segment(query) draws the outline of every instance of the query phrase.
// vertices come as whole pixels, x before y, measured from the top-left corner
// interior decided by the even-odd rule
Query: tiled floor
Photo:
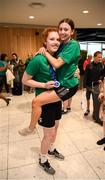
[[[25,93],[21,96],[13,96],[10,105],[7,107],[4,101],[0,100],[0,180],[42,180],[40,179],[47,180],[67,180],[65,179],[72,180],[105,180],[105,151],[103,150],[103,146],[99,147],[95,142],[103,136],[102,131],[102,127],[94,123],[91,118],[91,113],[88,118],[83,118],[83,112],[81,109],[81,91],[79,91],[73,100],[72,104],[72,108],[71,112],[63,116],[60,125],[56,142],[56,146],[65,156],[65,161],[59,161],[56,159],[49,157],[50,161],[52,165],[56,170],[56,174],[53,176],[48,174],[41,169],[38,165],[38,156],[40,148],[40,143],[42,135],[42,128],[37,125],[37,130],[36,134],[25,137],[23,137],[18,134],[18,130],[28,125],[30,119],[31,105],[31,101],[35,94],[29,94]]]

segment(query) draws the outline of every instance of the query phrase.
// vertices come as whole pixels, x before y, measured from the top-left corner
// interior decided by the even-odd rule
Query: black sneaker
[[[66,109],[69,111],[71,111],[71,108],[69,107]]]
[[[94,122],[102,126],[103,126],[103,121],[99,120],[95,120]]]
[[[62,110],[62,114],[67,114],[68,112],[68,110],[64,109],[66,110]]]
[[[39,159],[39,164],[44,170],[45,171],[49,174],[54,175],[56,171],[55,171],[53,167],[51,167],[50,162],[49,164],[48,159],[45,163],[41,163],[41,159]]]
[[[88,116],[88,115],[90,112],[90,110],[86,110],[86,113],[85,111],[84,116]]]
[[[12,99],[8,98],[6,100],[7,106],[8,106],[11,100]]]
[[[53,150],[52,152],[48,150],[48,154],[51,155],[52,155],[61,160],[64,160],[65,157],[55,149],[54,148],[54,152]]]
[[[100,140],[96,142],[98,143],[96,144],[101,145],[105,144],[105,137]]]

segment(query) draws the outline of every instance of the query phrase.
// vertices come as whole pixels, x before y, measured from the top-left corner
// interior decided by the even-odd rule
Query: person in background
[[[28,57],[25,62],[25,69],[26,69],[29,63],[33,58],[33,53],[28,53]],[[27,91],[29,93],[33,93],[34,92],[34,88],[30,87],[25,85],[24,87],[25,91]]]
[[[87,56],[87,51],[85,50],[81,50],[80,53],[80,57],[78,63],[78,67],[80,71],[80,76],[79,89],[82,90],[83,89],[83,85],[84,73],[83,65],[85,60]]]
[[[22,85],[22,78],[24,71],[24,64],[21,59],[19,59],[18,55],[16,53],[12,53],[12,59],[10,64],[12,65],[13,73],[13,74],[15,77],[15,79],[13,81],[13,85],[12,94],[15,95],[22,95],[23,88]]]
[[[44,135],[42,140],[41,143],[40,153],[39,160],[39,164],[43,169],[43,170],[52,175],[55,174],[55,170],[50,164],[48,160],[47,154],[50,154],[48,155],[53,156],[61,160],[64,160],[64,156],[55,149],[54,144],[56,137],[59,124],[59,120],[61,117],[61,101],[57,102],[49,104],[42,106],[42,112],[41,117],[39,120],[39,126],[40,124],[43,128],[43,131]],[[38,54],[31,60],[27,67],[25,72],[23,76],[23,79],[25,84],[35,88],[36,97],[44,92],[48,92],[49,94],[49,89],[52,88],[53,88],[53,83],[50,72],[50,67],[46,57],[44,55]],[[49,53],[53,54],[52,55],[56,52],[60,45],[59,36],[58,32],[56,28],[48,28],[44,30],[43,34],[43,38],[44,44]],[[19,131],[19,134],[22,135],[28,135],[33,133],[28,127],[25,132],[24,129]],[[29,83],[30,80],[30,85]]]
[[[29,63],[33,58],[33,53],[28,53],[27,58],[25,62],[25,69],[26,69]]]
[[[92,59],[92,55],[88,55],[86,60],[85,60],[83,64],[83,69],[85,73],[86,67],[87,65],[91,63]],[[90,109],[90,99],[87,100],[86,98],[87,103],[86,101],[86,112],[84,112],[84,116],[87,116],[88,114],[87,108],[89,111]],[[84,89],[83,90],[84,92]]]
[[[0,76],[2,76],[2,81],[3,85],[5,88],[5,90],[7,94],[6,96],[10,97],[8,96],[10,96],[10,92],[9,85],[7,83],[6,75],[6,71],[2,72],[4,71],[2,71]],[[0,59],[2,62],[0,63],[5,65],[3,66],[7,68],[8,67],[10,68],[10,66],[11,65],[7,66],[8,64],[7,59],[8,61],[8,57],[6,53],[2,53]]]
[[[9,101],[12,99],[8,98],[6,98],[2,93],[4,84],[6,87],[6,72],[8,68],[9,70],[10,66],[8,64],[6,65],[3,60],[0,60],[0,99],[2,99],[7,103],[7,107],[9,105]],[[6,55],[7,54],[1,54],[1,59],[3,59]],[[6,89],[8,90],[8,88]],[[7,91],[7,92],[8,92],[9,91]]]
[[[18,56],[16,53],[12,53],[12,59],[10,63],[12,66],[13,64],[13,73],[15,77],[15,80],[16,82],[21,81],[24,69],[24,65],[22,61]]]
[[[99,51],[97,51],[94,53],[94,57],[93,62],[92,62],[86,66],[86,68],[84,76],[84,88],[86,91],[86,96],[88,103],[87,102],[87,106],[88,104],[87,109],[84,115],[86,116],[87,115],[90,113],[90,104],[89,106],[90,98],[90,97],[92,93],[93,105],[93,114],[92,116],[95,122],[100,124],[101,126],[102,122],[100,120],[99,115],[100,103],[98,99],[99,91],[99,83],[101,76],[101,71],[103,67],[102,68],[102,63],[99,62],[102,61],[102,53]]]
[[[86,60],[84,61],[83,66],[83,70],[85,71],[87,65],[91,63],[92,59],[92,55],[88,55]]]
[[[13,96],[12,95],[13,81],[15,78],[13,74],[12,64],[11,66],[10,61],[8,58],[8,56],[6,56],[5,61],[5,65],[9,64],[7,65],[9,65],[9,69],[7,69],[6,74],[6,82],[9,89],[9,93],[6,95],[9,97]]]

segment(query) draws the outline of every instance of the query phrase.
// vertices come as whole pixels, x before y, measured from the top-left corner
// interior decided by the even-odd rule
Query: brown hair
[[[65,18],[63,19],[59,22],[58,27],[59,29],[60,24],[64,22],[66,22],[68,25],[69,23],[69,25],[73,31],[75,29],[75,25],[72,19],[66,18]]]
[[[97,51],[94,53],[94,57],[95,57],[99,54],[103,54],[102,53],[101,51]]]
[[[44,29],[44,30],[42,34],[43,44],[45,47],[45,43],[50,32],[58,32],[58,29],[53,27],[51,27]]]
[[[73,20],[68,18],[65,18],[63,19],[59,22],[58,27],[59,29],[60,24],[65,22],[66,23],[70,26],[73,31],[73,33],[72,38],[75,39],[76,39],[76,34],[74,21]]]

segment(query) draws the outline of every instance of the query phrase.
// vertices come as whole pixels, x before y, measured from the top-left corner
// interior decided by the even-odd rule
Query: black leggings
[[[0,76],[0,93],[1,93],[3,89],[3,85],[4,86],[7,93],[9,93],[9,85],[7,83],[6,79],[6,75],[2,76]]]

